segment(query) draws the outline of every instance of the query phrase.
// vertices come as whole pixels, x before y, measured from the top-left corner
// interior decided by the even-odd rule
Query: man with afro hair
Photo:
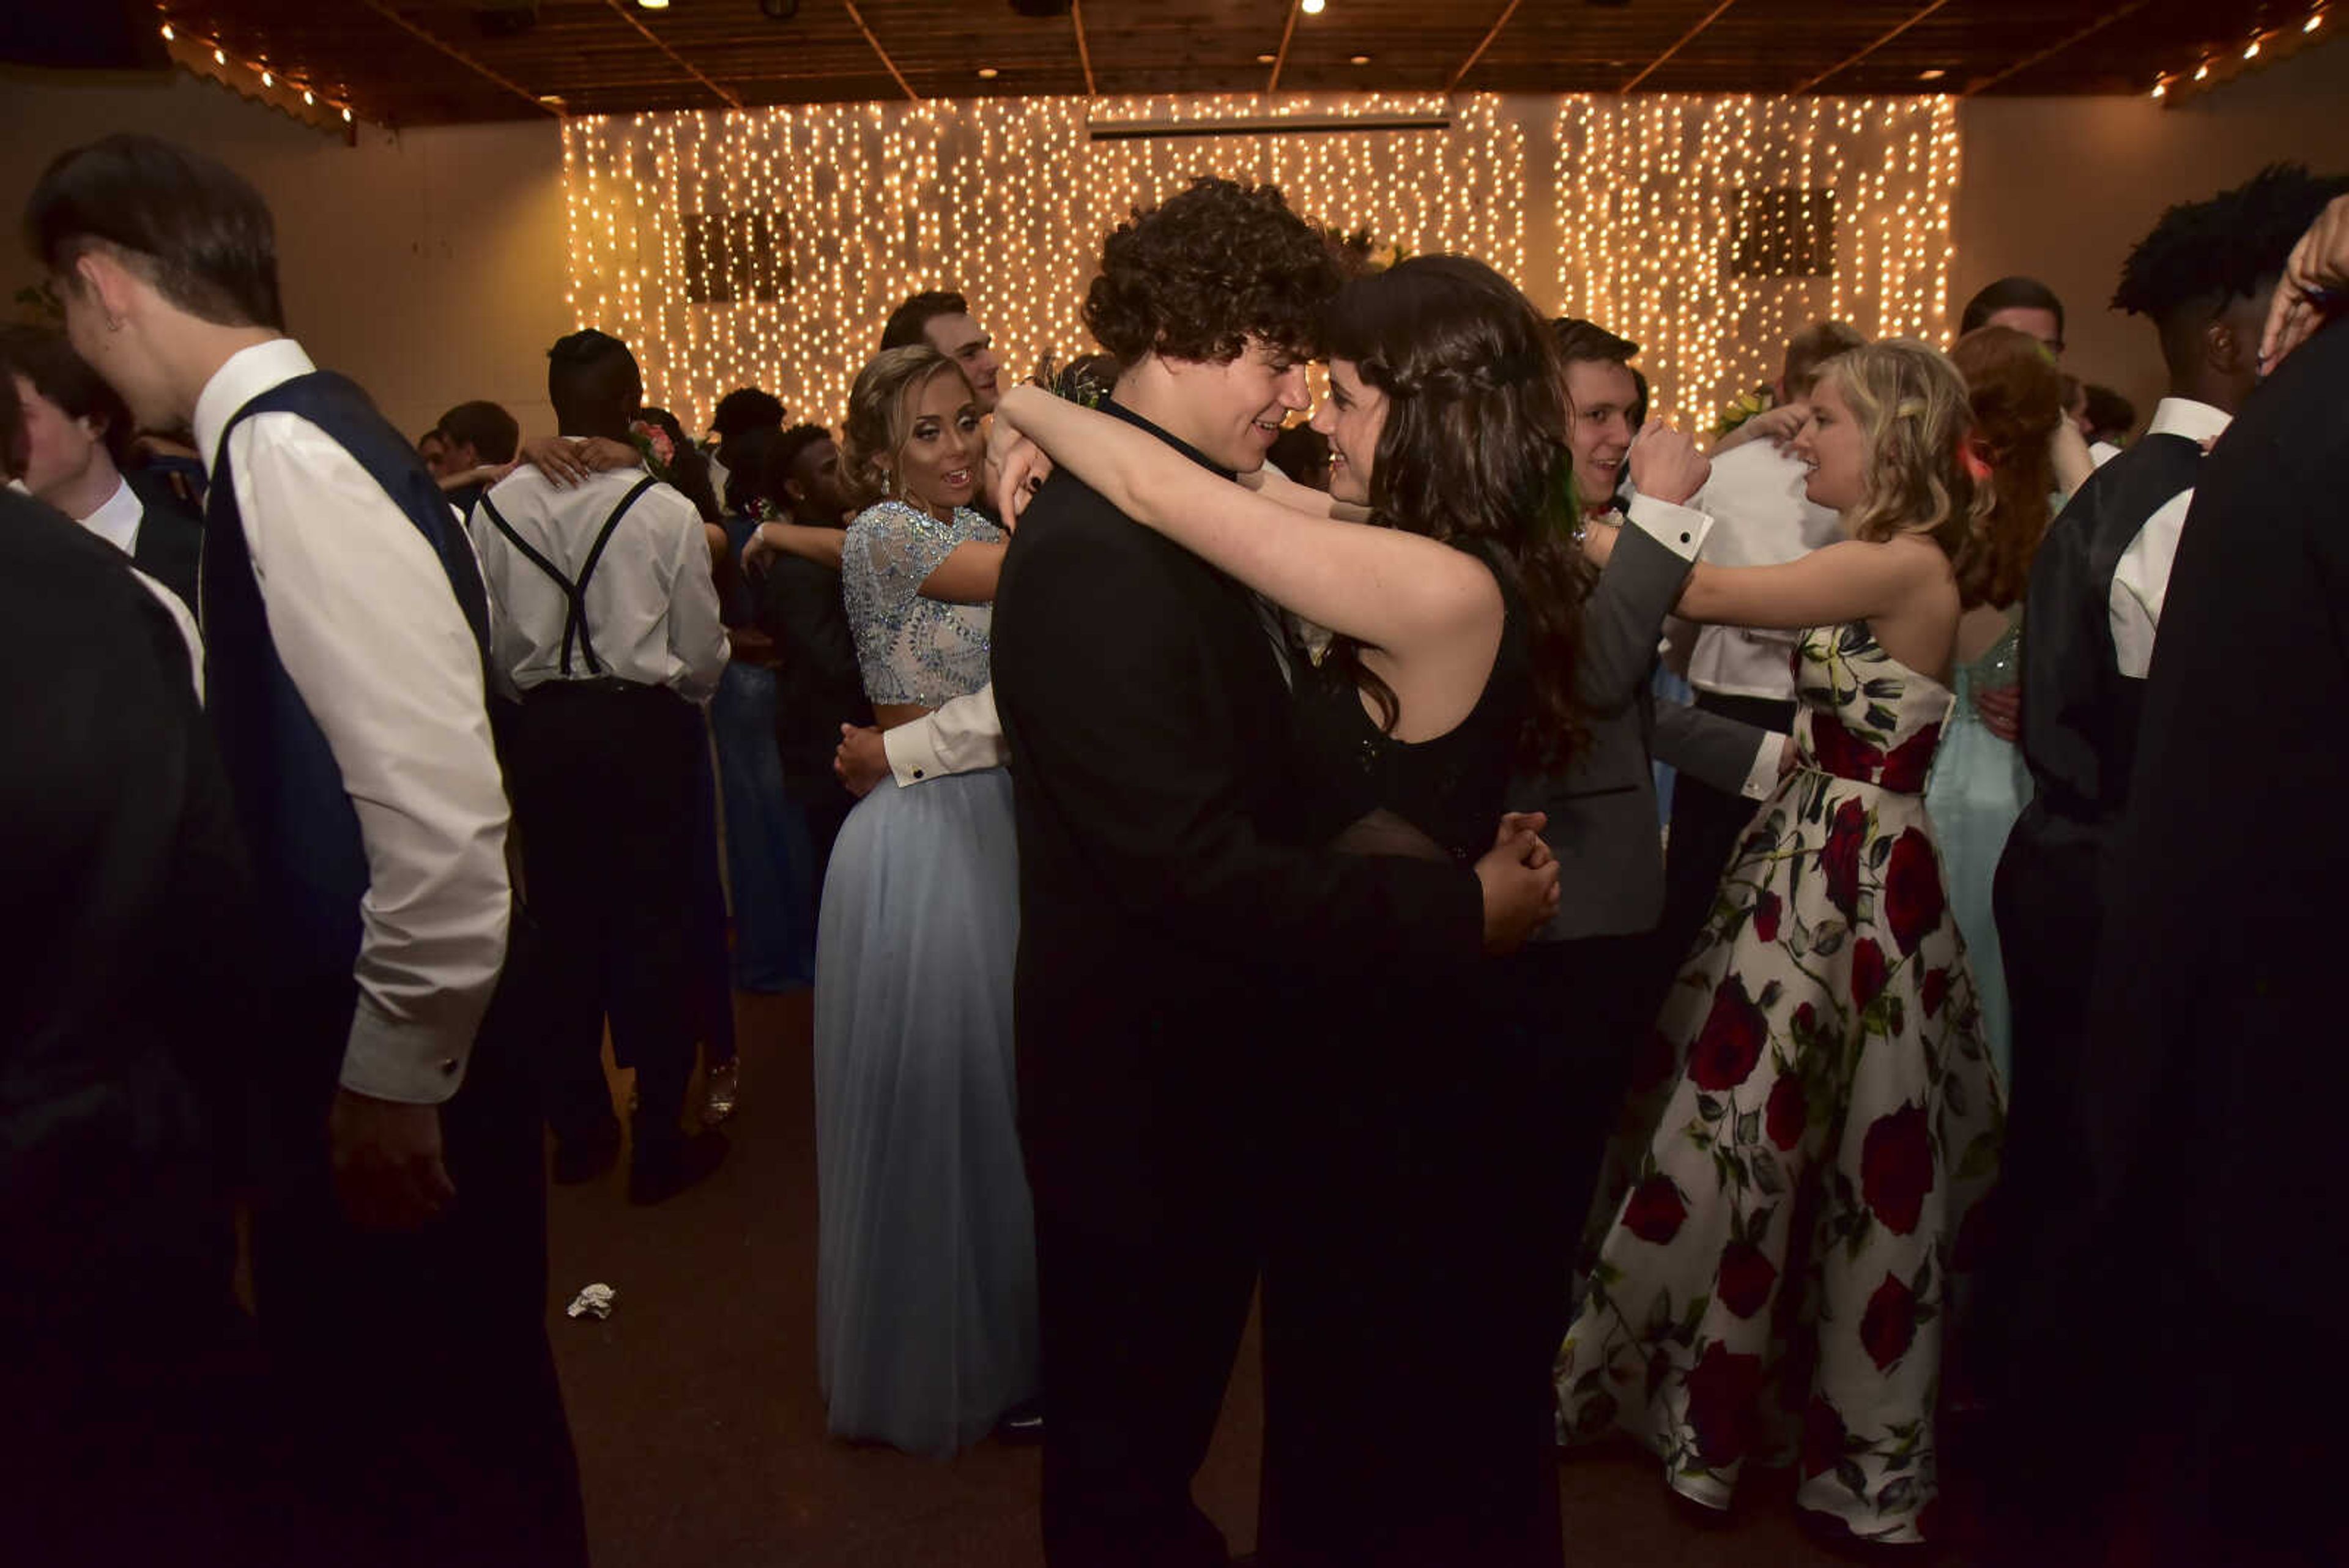
[[[2050,526],[2033,566],[2025,614],[2022,744],[2036,790],[2008,840],[1996,879],[1996,914],[2013,1002],[2016,1085],[2001,1180],[2002,1253],[1992,1261],[1991,1302],[1981,1315],[2002,1340],[1979,1364],[2001,1368],[2011,1440],[1994,1447],[2013,1460],[2011,1495],[2028,1501],[2062,1454],[2115,1451],[2081,1436],[2082,1414],[2121,1409],[2116,1382],[2134,1371],[2115,1344],[2125,1337],[2085,1293],[2109,1259],[2084,1206],[2091,1187],[2085,1151],[2099,1139],[2118,1085],[2088,1081],[2083,1067],[2107,860],[2128,799],[2141,707],[2173,560],[2207,452],[2252,392],[2269,302],[2296,242],[2349,180],[2316,177],[2299,165],[2279,165],[2210,200],[2171,207],[2125,262],[2113,307],[2147,318],[2158,333],[2170,383],[2142,439],[2095,471]],[[2226,518],[2203,515],[2197,527],[2226,526]]]

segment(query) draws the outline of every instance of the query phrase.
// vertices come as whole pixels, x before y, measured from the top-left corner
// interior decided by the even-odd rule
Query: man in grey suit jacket
[[[1562,866],[1559,910],[1506,965],[1514,1010],[1523,1027],[1546,1044],[1554,1160],[1534,1177],[1547,1191],[1543,1244],[1568,1256],[1589,1199],[1606,1133],[1621,1101],[1632,1053],[1648,1032],[1679,953],[1660,952],[1655,936],[1664,901],[1664,865],[1651,762],[1659,758],[1728,792],[1748,792],[1775,775],[1784,737],[1682,704],[1655,702],[1650,687],[1663,621],[1674,607],[1713,520],[1682,504],[1702,488],[1705,465],[1685,437],[1661,425],[1645,431],[1630,454],[1636,493],[1614,551],[1585,604],[1578,679],[1588,734],[1564,776],[1519,779],[1512,789],[1511,809],[1544,812],[1545,836]]]

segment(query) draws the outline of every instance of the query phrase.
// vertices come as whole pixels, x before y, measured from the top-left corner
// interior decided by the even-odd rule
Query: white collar
[[[83,526],[129,554],[134,550],[143,514],[143,505],[126,480],[119,479],[117,487],[110,496],[88,515],[79,520]]]
[[[2147,435],[2176,434],[2203,444],[2214,441],[2230,425],[2232,416],[2211,405],[2187,398],[2173,396],[2161,399],[2148,425]]]
[[[245,405],[266,391],[315,369],[313,362],[295,339],[280,337],[249,347],[231,356],[209,379],[196,403],[192,422],[198,453],[209,475],[218,457],[221,439],[231,421]]]

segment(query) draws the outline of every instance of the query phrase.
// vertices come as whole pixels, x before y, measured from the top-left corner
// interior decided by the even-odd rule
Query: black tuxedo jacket
[[[2349,325],[2333,325],[2300,348],[2258,389],[2206,460],[2180,540],[2149,674],[2127,814],[2112,844],[2105,933],[2096,967],[2087,1075],[2106,1106],[2095,1129],[2098,1188],[2114,1208],[2137,1217],[2150,1256],[2271,1322],[2296,1320],[2328,1336],[2336,1325],[2318,1281],[2349,1279],[2349,1233],[2329,1204],[2340,1189],[2342,898],[2349,886]]]
[[[202,521],[164,481],[135,471],[124,476],[143,507],[143,515],[132,555],[134,565],[174,593],[193,615],[199,613],[198,570],[202,537]]]
[[[223,1297],[233,1254],[214,1170],[251,1042],[249,876],[220,763],[193,688],[188,652],[177,628],[119,550],[44,504],[0,493],[0,614],[36,659],[18,659],[0,683],[0,722],[14,742],[0,792],[0,1324],[24,1334],[21,1311],[47,1318],[40,1332],[112,1334],[126,1318],[169,1313],[183,1270],[215,1275]]]
[[[1481,952],[1482,901],[1474,874],[1446,863],[1326,853],[1304,845],[1300,790],[1288,767],[1290,699],[1275,647],[1247,590],[1122,514],[1064,471],[1033,500],[1009,545],[995,605],[992,669],[1015,781],[1022,919],[1015,991],[1020,1119],[1038,1208],[1079,1224],[1148,1225],[1205,1166],[1243,1167],[1268,1131],[1257,1120],[1300,1027],[1311,1029],[1313,1000],[1365,974],[1405,969],[1433,973],[1473,963]]]

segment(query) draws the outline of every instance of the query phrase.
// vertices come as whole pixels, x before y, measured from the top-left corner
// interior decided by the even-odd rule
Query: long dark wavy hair
[[[1349,282],[1329,307],[1323,339],[1330,357],[1350,360],[1389,400],[1368,490],[1374,522],[1455,545],[1476,545],[1517,594],[1529,634],[1533,698],[1519,735],[1518,762],[1530,772],[1561,774],[1583,732],[1575,680],[1589,567],[1571,541],[1570,457],[1561,437],[1568,419],[1555,345],[1542,317],[1517,289],[1484,263],[1464,256],[1428,254]],[[1395,693],[1361,662],[1360,643],[1340,637],[1331,644],[1330,662],[1371,695],[1390,732],[1400,715]]]

